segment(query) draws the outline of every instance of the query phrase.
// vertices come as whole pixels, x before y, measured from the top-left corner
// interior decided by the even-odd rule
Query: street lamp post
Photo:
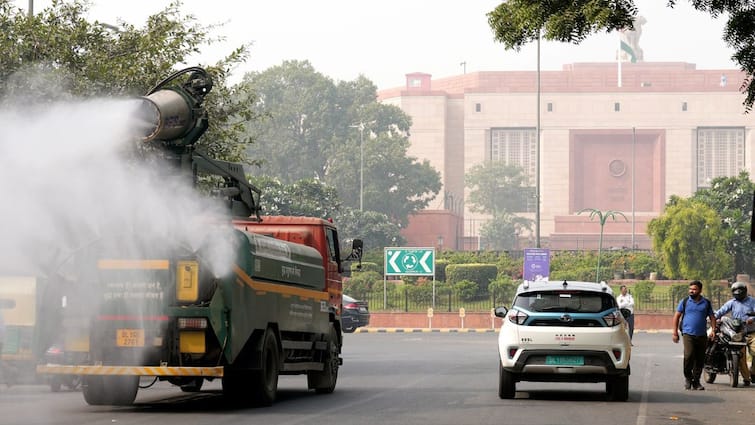
[[[590,211],[590,220],[597,216],[599,219],[600,231],[598,251],[596,273],[596,282],[600,282],[600,276],[601,256],[603,237],[603,229],[608,218],[612,218],[615,222],[617,214],[628,221],[625,215],[618,211],[611,210],[603,211],[592,208],[584,208],[577,213],[578,215],[584,212]]]
[[[359,201],[359,207],[360,211],[363,211],[363,182],[364,166],[363,162],[364,152],[364,143],[363,136],[365,125],[362,121],[357,125],[351,125],[350,128],[358,128],[360,132],[360,178]]]

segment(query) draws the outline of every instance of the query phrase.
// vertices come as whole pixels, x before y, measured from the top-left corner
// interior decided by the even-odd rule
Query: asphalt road
[[[268,408],[236,408],[224,403],[218,382],[209,383],[199,394],[186,394],[167,384],[159,383],[148,389],[141,389],[134,407],[94,407],[86,405],[79,391],[52,393],[48,387],[40,385],[0,387],[0,424],[157,424],[161,425],[216,424],[384,424],[496,424],[615,424],[619,425],[670,424],[742,424],[755,422],[755,388],[729,388],[727,377],[719,377],[716,383],[706,385],[706,391],[686,391],[682,390],[681,361],[682,346],[671,343],[669,334],[635,334],[629,402],[606,402],[603,384],[578,384],[518,383],[516,400],[500,400],[497,395],[496,333],[366,333],[346,335],[344,361],[336,391],[328,396],[306,391],[306,379],[301,376],[281,376],[277,404]]]

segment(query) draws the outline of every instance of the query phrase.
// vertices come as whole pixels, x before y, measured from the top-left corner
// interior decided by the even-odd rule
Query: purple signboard
[[[524,280],[532,281],[544,279],[547,280],[549,275],[549,264],[550,256],[549,249],[530,248],[524,250],[524,265],[523,276]]]

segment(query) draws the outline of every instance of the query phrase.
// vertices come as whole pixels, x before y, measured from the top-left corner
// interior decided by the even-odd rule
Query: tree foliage
[[[648,226],[648,232],[652,240],[654,250],[664,264],[664,275],[673,279],[697,279],[704,280],[719,279],[730,274],[733,259],[726,251],[726,233],[721,225],[721,219],[715,211],[707,205],[697,200],[687,199],[672,196],[666,206],[662,215],[651,220]]]
[[[253,104],[254,111],[265,119],[248,123],[247,132],[258,140],[249,150],[249,156],[261,162],[261,174],[277,178],[286,185],[302,179],[316,179],[336,189],[343,206],[353,209],[359,208],[362,193],[364,214],[347,213],[344,207],[341,224],[355,229],[355,223],[348,223],[350,219],[372,222],[387,220],[399,227],[407,226],[409,215],[425,208],[440,190],[440,175],[426,162],[406,155],[409,145],[407,136],[411,123],[410,118],[397,107],[378,103],[374,84],[362,76],[353,81],[336,83],[315,70],[308,61],[284,61],[281,65],[272,67],[262,72],[246,74],[242,84],[253,88],[259,96]],[[377,233],[393,239],[392,230],[381,224],[380,229],[368,229],[366,233]]]
[[[472,167],[465,176],[465,184],[470,190],[468,203],[471,211],[492,214],[492,219],[483,224],[480,230],[481,243],[488,249],[499,250],[510,250],[517,248],[520,237],[531,232],[533,221],[525,217],[519,216],[514,213],[527,211],[527,203],[530,192],[526,190],[528,179],[522,168],[502,162],[488,161]]]
[[[737,177],[719,177],[712,180],[709,188],[700,189],[693,195],[692,199],[701,201],[716,211],[721,218],[721,222],[726,236],[726,250],[734,258],[734,275],[740,273],[755,275],[755,245],[750,239],[750,233],[753,205],[753,193],[755,193],[755,185],[750,179],[748,171],[742,171]]]
[[[384,214],[376,211],[362,211],[352,208],[344,208],[342,212],[337,216],[340,234],[347,239],[361,238],[365,243],[366,249],[376,249],[382,251],[383,248],[389,246],[401,246],[406,242],[400,233],[401,227]]]
[[[19,105],[94,97],[136,97],[144,94],[159,81],[176,71],[176,64],[184,63],[203,46],[210,45],[215,41],[209,33],[213,28],[199,25],[194,17],[180,13],[181,1],[175,1],[159,12],[149,17],[143,28],[120,22],[117,27],[86,20],[89,4],[82,0],[53,0],[49,7],[32,16],[14,6],[11,0],[0,0],[0,52],[0,89],[3,104]],[[216,64],[204,66],[214,79],[214,89],[204,103],[210,117],[210,127],[198,144],[213,157],[235,161],[245,159],[243,146],[250,141],[241,137],[241,120],[252,119],[252,112],[247,104],[233,101],[230,95],[244,89],[227,88],[225,82],[232,67],[246,59],[248,46],[240,46]],[[254,95],[247,92],[246,99]]]
[[[142,28],[121,22],[116,27],[86,20],[89,3],[82,0],[53,0],[50,6],[30,17],[26,12],[14,6],[12,0],[0,0],[0,75],[0,90],[3,104],[23,105],[38,102],[50,102],[90,97],[136,97],[144,94],[159,81],[176,71],[176,64],[184,63],[203,46],[209,46],[215,41],[209,33],[215,28],[198,25],[194,17],[180,13],[181,1],[175,1],[159,12],[149,17]],[[204,103],[210,117],[210,128],[198,144],[212,156],[229,160],[243,160],[243,145],[250,141],[241,137],[241,120],[252,118],[248,105],[232,101],[228,95],[238,90],[225,87],[225,80],[232,67],[246,59],[248,46],[241,46],[216,64],[204,66],[213,78],[215,87]]]
[[[255,185],[263,188],[261,199],[262,215],[284,215],[317,217],[325,219],[332,219],[338,225],[340,238],[344,240],[361,239],[365,241],[367,249],[381,249],[386,246],[402,245],[404,241],[400,234],[400,226],[392,221],[384,214],[372,211],[361,211],[343,205],[335,188],[313,179],[305,180],[300,180],[290,184],[285,184],[275,178],[267,176],[259,176],[252,179]]]
[[[319,181],[313,179],[305,180],[300,180],[291,184],[285,184],[274,178],[266,176],[252,178],[253,183],[258,187],[263,187],[261,195],[262,215],[281,215],[317,217],[325,219],[332,218],[340,213],[341,203],[334,188],[328,186]]]
[[[468,203],[471,211],[491,214],[495,215],[502,212],[513,213],[527,211],[527,197],[529,193],[524,189],[528,186],[528,178],[521,167],[496,161],[488,161],[474,166],[465,174],[465,184],[470,190]]]
[[[496,40],[504,44],[507,49],[519,50],[523,45],[536,40],[541,36],[545,39],[578,44],[592,34],[604,31],[608,33],[618,30],[633,29],[633,22],[639,12],[633,0],[557,0],[553,1],[531,0],[509,0],[503,2],[487,15],[489,24],[493,30]],[[746,112],[750,111],[755,100],[755,86],[751,83],[755,70],[755,11],[751,0],[689,0],[693,7],[702,12],[709,13],[713,18],[725,15],[729,17],[722,38],[735,52],[732,58],[747,75],[741,90],[747,94],[744,103]],[[674,8],[677,0],[667,0],[667,6]]]
[[[484,223],[480,229],[481,244],[484,249],[496,250],[498,251],[519,249],[519,239],[531,233],[532,220],[503,211],[494,215],[492,219]]]

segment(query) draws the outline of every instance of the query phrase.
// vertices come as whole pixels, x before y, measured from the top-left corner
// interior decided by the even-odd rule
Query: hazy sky
[[[236,83],[244,72],[261,71],[289,59],[309,60],[316,70],[336,80],[352,80],[361,73],[373,81],[380,89],[404,85],[406,72],[427,72],[435,78],[457,75],[465,72],[504,70],[534,70],[538,61],[534,44],[518,52],[504,50],[502,45],[494,41],[486,16],[501,0],[440,1],[434,0],[385,0],[377,1],[341,0],[279,0],[271,1],[249,0],[183,0],[182,10],[196,16],[202,24],[225,24],[213,35],[224,35],[228,40],[201,54],[199,62],[212,63],[242,43],[254,42],[248,62],[237,69],[231,81]],[[673,9],[666,7],[667,0],[635,0],[641,15],[648,19],[639,42],[646,61],[677,61],[693,63],[700,69],[729,69],[737,67],[730,58],[733,52],[721,39],[726,17],[716,19],[695,10],[684,0]],[[618,34],[598,34],[577,46],[560,43],[543,43],[541,47],[541,70],[556,70],[570,62],[613,62],[618,42]],[[164,8],[170,0],[92,0],[91,19],[113,24],[121,20],[143,27],[146,17]],[[35,0],[35,12],[50,4],[50,0]],[[26,8],[29,0],[15,0],[19,7]]]

